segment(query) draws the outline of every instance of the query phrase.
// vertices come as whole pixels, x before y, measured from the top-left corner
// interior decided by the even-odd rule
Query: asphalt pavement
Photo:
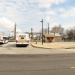
[[[31,55],[33,54],[29,55],[31,54],[27,55],[2,55],[4,54],[0,55],[0,75],[75,75],[75,68],[71,68],[71,67],[75,67],[75,54],[73,53],[71,54],[50,54],[40,55],[42,54],[36,55]]]
[[[29,44],[26,48],[26,46],[16,47],[16,44],[14,43],[7,43],[9,44],[4,44],[0,46],[0,75],[75,75],[75,51],[74,51],[75,49],[49,49],[37,48],[33,47],[30,45]]]
[[[50,49],[36,48],[31,46],[31,44],[30,44],[27,46],[16,47],[16,44],[14,43],[7,43],[9,44],[4,44],[3,47],[0,47],[0,54],[58,54],[62,53],[60,54],[65,53],[75,53],[75,50],[73,49]]]

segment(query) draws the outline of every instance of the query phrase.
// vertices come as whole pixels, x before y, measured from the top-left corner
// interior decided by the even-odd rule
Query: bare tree
[[[61,25],[57,26],[54,26],[51,31],[52,33],[56,32],[54,33],[58,33],[62,35],[64,33],[64,29],[65,28],[61,27]]]
[[[72,31],[75,38],[75,25],[72,29]]]
[[[70,29],[66,29],[66,35],[68,35],[68,39],[70,39],[70,40],[74,38],[75,40],[75,27],[74,27]]]
[[[47,34],[48,33],[48,29],[47,28],[43,28],[43,34]],[[40,33],[42,33],[42,29],[41,28]]]
[[[43,33],[47,34],[48,33],[48,29],[46,28],[44,28],[43,31]]]

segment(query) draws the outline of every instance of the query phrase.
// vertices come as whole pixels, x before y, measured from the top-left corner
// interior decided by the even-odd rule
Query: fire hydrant
[[[37,38],[36,40],[36,45],[37,43]]]

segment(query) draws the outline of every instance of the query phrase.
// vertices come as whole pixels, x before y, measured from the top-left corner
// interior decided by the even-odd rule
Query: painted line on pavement
[[[75,68],[75,67],[71,67],[71,69]]]

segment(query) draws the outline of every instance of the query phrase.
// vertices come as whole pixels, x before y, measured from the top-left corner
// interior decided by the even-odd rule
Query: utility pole
[[[31,27],[31,42],[32,40],[32,31],[33,29]]]
[[[9,39],[10,37],[10,32],[9,34]]]
[[[49,22],[48,24],[48,35],[49,33]]]
[[[42,46],[43,44],[43,18],[41,22],[42,22]]]
[[[15,41],[16,39],[16,22],[15,24]]]

